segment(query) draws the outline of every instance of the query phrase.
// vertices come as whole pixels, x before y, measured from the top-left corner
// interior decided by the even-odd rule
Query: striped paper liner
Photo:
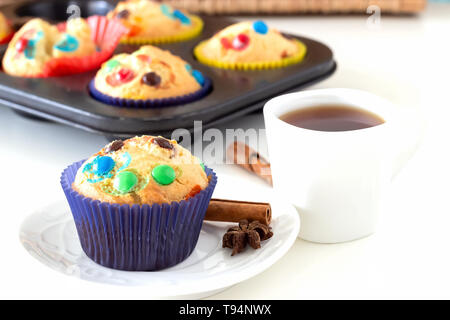
[[[90,259],[103,266],[115,269],[134,271],[147,271],[158,270],[178,264],[187,258],[193,251],[197,243],[206,211],[217,181],[215,173],[211,169],[204,167],[210,182],[206,188],[190,199],[170,203],[145,205],[125,205],[113,204],[87,198],[75,191],[72,187],[77,171],[84,161],[79,161],[66,168],[61,175],[61,183],[72,213],[82,249]]]

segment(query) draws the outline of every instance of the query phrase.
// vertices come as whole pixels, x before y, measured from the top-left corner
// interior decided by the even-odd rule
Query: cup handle
[[[396,177],[401,170],[416,152],[422,141],[426,125],[422,113],[415,109],[413,110],[403,110],[400,116],[401,126],[399,126],[400,133],[395,146],[396,150],[393,167],[392,180]]]

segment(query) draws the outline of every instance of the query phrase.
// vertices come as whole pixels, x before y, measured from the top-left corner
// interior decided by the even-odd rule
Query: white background
[[[422,146],[394,181],[386,211],[382,213],[378,231],[365,239],[343,244],[321,245],[298,240],[288,253],[268,270],[253,278],[216,295],[211,299],[391,298],[450,298],[450,154],[449,150],[450,116],[449,80],[450,64],[450,5],[433,4],[424,13],[414,17],[386,17],[382,15],[380,28],[367,26],[367,16],[263,18],[271,25],[285,31],[321,40],[333,49],[339,68],[332,77],[312,88],[346,87],[363,89],[387,98],[401,107],[421,109],[428,124]],[[147,287],[118,287],[88,282],[59,273],[43,265],[27,253],[18,240],[19,226],[31,210],[63,197],[59,182],[60,172],[66,165],[90,155],[106,143],[104,138],[61,125],[22,118],[6,108],[0,108],[0,215],[0,298],[146,298]],[[272,192],[263,182],[233,166],[216,166],[219,176],[233,175],[244,183],[260,184],[267,192]],[[222,128],[263,128],[262,114],[254,114],[226,124]],[[233,187],[222,178],[220,190],[231,198],[237,197]],[[253,200],[259,196],[248,191]],[[22,210],[16,210],[18,202]]]

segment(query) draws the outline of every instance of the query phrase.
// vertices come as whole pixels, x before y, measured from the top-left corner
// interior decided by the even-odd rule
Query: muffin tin
[[[88,91],[88,83],[95,76],[95,72],[68,76],[42,79],[30,79],[13,77],[0,72],[0,104],[20,112],[54,121],[107,136],[124,138],[142,134],[153,134],[170,135],[171,131],[178,128],[193,129],[194,121],[201,120],[204,129],[260,109],[268,99],[276,95],[298,89],[324,79],[333,73],[336,67],[332,52],[327,46],[311,39],[289,35],[302,41],[308,48],[308,52],[303,62],[286,68],[257,71],[237,71],[212,68],[199,63],[193,56],[193,48],[201,41],[210,37],[218,31],[236,21],[222,17],[201,16],[206,24],[201,35],[189,41],[157,46],[171,51],[185,60],[212,80],[213,89],[206,97],[188,104],[150,109],[130,109],[107,105],[92,98]],[[21,2],[0,8],[2,12],[16,24],[22,23],[31,17],[40,17],[54,22],[66,20],[73,12],[73,5],[78,5],[82,17],[93,15],[104,15],[115,6],[116,1],[90,0],[67,1],[63,0],[46,0],[37,2]],[[118,45],[116,52],[134,52],[138,46],[129,45]],[[6,46],[1,46],[1,55],[6,50]]]

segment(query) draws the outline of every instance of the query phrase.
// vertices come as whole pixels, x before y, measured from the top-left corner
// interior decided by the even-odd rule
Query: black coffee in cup
[[[386,121],[379,116],[369,111],[359,108],[347,105],[319,105],[299,109],[292,111],[280,116],[280,119],[290,124],[301,128],[319,131],[328,131],[332,132],[339,131],[346,131],[362,129],[373,127],[384,123]]]

